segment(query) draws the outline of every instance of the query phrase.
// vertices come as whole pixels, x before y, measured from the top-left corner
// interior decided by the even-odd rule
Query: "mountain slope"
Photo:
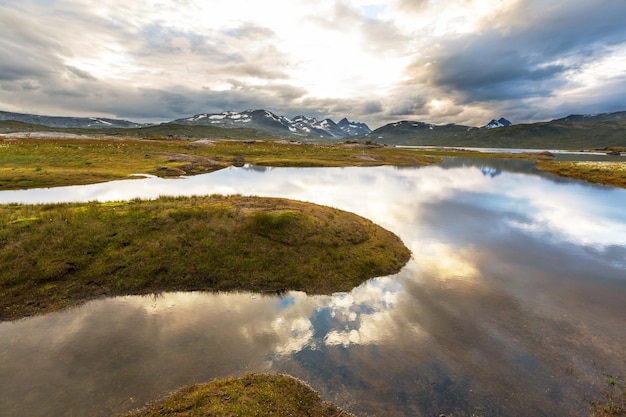
[[[388,124],[372,131],[370,134],[359,136],[358,139],[363,140],[368,140],[385,144],[408,145],[428,145],[439,144],[440,142],[465,136],[468,131],[475,130],[478,128],[454,124],[442,125],[440,126],[423,122],[406,120]]]

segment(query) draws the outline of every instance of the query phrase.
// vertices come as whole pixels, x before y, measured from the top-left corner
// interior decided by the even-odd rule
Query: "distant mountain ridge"
[[[279,116],[267,110],[247,110],[242,112],[228,111],[216,114],[203,113],[187,118],[174,120],[169,124],[215,126],[229,128],[233,127],[255,129],[279,136],[288,137],[316,137],[330,139],[340,139],[352,136],[367,134],[372,131],[365,123],[351,122],[346,118],[337,123],[327,118],[320,121],[315,118],[300,115],[290,119],[284,116]]]
[[[147,125],[123,120],[106,118],[88,117],[75,117],[47,116],[0,111],[0,120],[16,121],[25,123],[36,124],[50,127],[67,128],[87,128],[91,129],[104,128],[135,128]]]
[[[374,136],[377,138],[382,138],[386,136],[409,135],[435,136],[442,132],[449,132],[464,133],[472,129],[476,129],[476,128],[468,126],[454,124],[440,125],[436,125],[428,123],[416,121],[407,121],[402,121],[391,123],[378,128],[371,132],[368,136]]]
[[[376,129],[369,134],[356,138],[365,141],[373,141],[385,144],[416,146],[484,147],[535,149],[579,149],[613,147],[626,147],[626,111],[611,113],[605,113],[597,115],[572,115],[551,121],[514,125],[504,118],[493,120],[481,128],[453,124],[437,125],[416,121],[405,121],[390,123]]]
[[[622,112],[604,113],[593,115],[581,115],[575,114],[569,115],[564,118],[558,119],[554,119],[553,122],[567,122],[586,123],[609,122],[626,122],[626,111],[620,111]]]

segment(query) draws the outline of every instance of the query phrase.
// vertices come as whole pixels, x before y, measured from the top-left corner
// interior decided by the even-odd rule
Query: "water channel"
[[[443,413],[459,416],[588,416],[588,399],[604,387],[606,373],[626,376],[626,190],[562,179],[536,171],[531,162],[449,158],[444,164],[419,168],[336,168],[314,169],[243,167],[182,179],[147,178],[76,187],[0,192],[0,203],[18,202],[105,201],[176,195],[233,194],[285,197],[336,207],[362,215],[399,235],[414,255],[398,275],[373,279],[347,293],[316,297],[293,291],[280,297],[245,293],[169,293],[153,296],[104,299],[56,313],[0,324],[0,416],[111,416],[143,405],[182,385],[253,372],[282,372],[304,379],[327,399],[360,416],[431,416]]]

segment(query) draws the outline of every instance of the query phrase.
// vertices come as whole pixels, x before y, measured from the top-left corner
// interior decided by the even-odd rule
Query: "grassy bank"
[[[417,166],[435,163],[442,160],[436,156],[422,155],[413,150],[401,149],[371,145],[339,144],[304,144],[282,141],[242,141],[220,140],[215,141],[118,139],[106,138],[40,139],[28,138],[20,139],[10,138],[0,142],[0,190],[19,189],[95,183],[124,178],[136,173],[150,174],[163,177],[168,176],[193,175],[214,171],[233,164],[248,163],[264,166],[290,166],[313,167],[392,165],[401,166]]]
[[[300,381],[288,376],[280,375],[251,374],[241,378],[232,378],[217,380],[204,384],[185,387],[144,409],[124,415],[124,417],[176,417],[199,416],[236,416],[240,417],[257,416],[298,417],[326,417],[353,416],[330,403],[323,401],[318,394],[312,388]]]
[[[564,177],[584,180],[594,183],[598,183],[617,187],[626,188],[626,162],[594,161],[542,161],[537,163],[537,167],[542,170]]]
[[[283,199],[214,196],[186,198],[162,198],[150,201],[138,200],[114,203],[27,205],[1,205],[0,211],[0,319],[8,320],[59,309],[101,296],[199,290],[246,290],[260,292],[278,292],[286,290],[299,290],[311,293],[329,293],[349,290],[370,278],[395,273],[408,261],[410,254],[398,237],[363,218],[337,209]]]

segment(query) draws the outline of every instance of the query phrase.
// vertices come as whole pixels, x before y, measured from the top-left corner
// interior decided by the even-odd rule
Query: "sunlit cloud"
[[[117,0],[99,1],[29,0],[0,3],[0,106],[3,110],[62,115],[97,115],[156,121],[170,120],[202,112],[263,108],[289,116],[304,113],[319,117],[348,118],[367,122],[373,128],[402,118],[437,123],[484,124],[493,117],[504,116],[518,123],[564,116],[566,111],[595,112],[622,110],[624,67],[625,30],[620,17],[626,13],[626,3],[610,1],[573,3],[560,0],[548,4],[535,0],[459,0],[417,1],[341,0],[276,2],[169,0],[130,3]]]

